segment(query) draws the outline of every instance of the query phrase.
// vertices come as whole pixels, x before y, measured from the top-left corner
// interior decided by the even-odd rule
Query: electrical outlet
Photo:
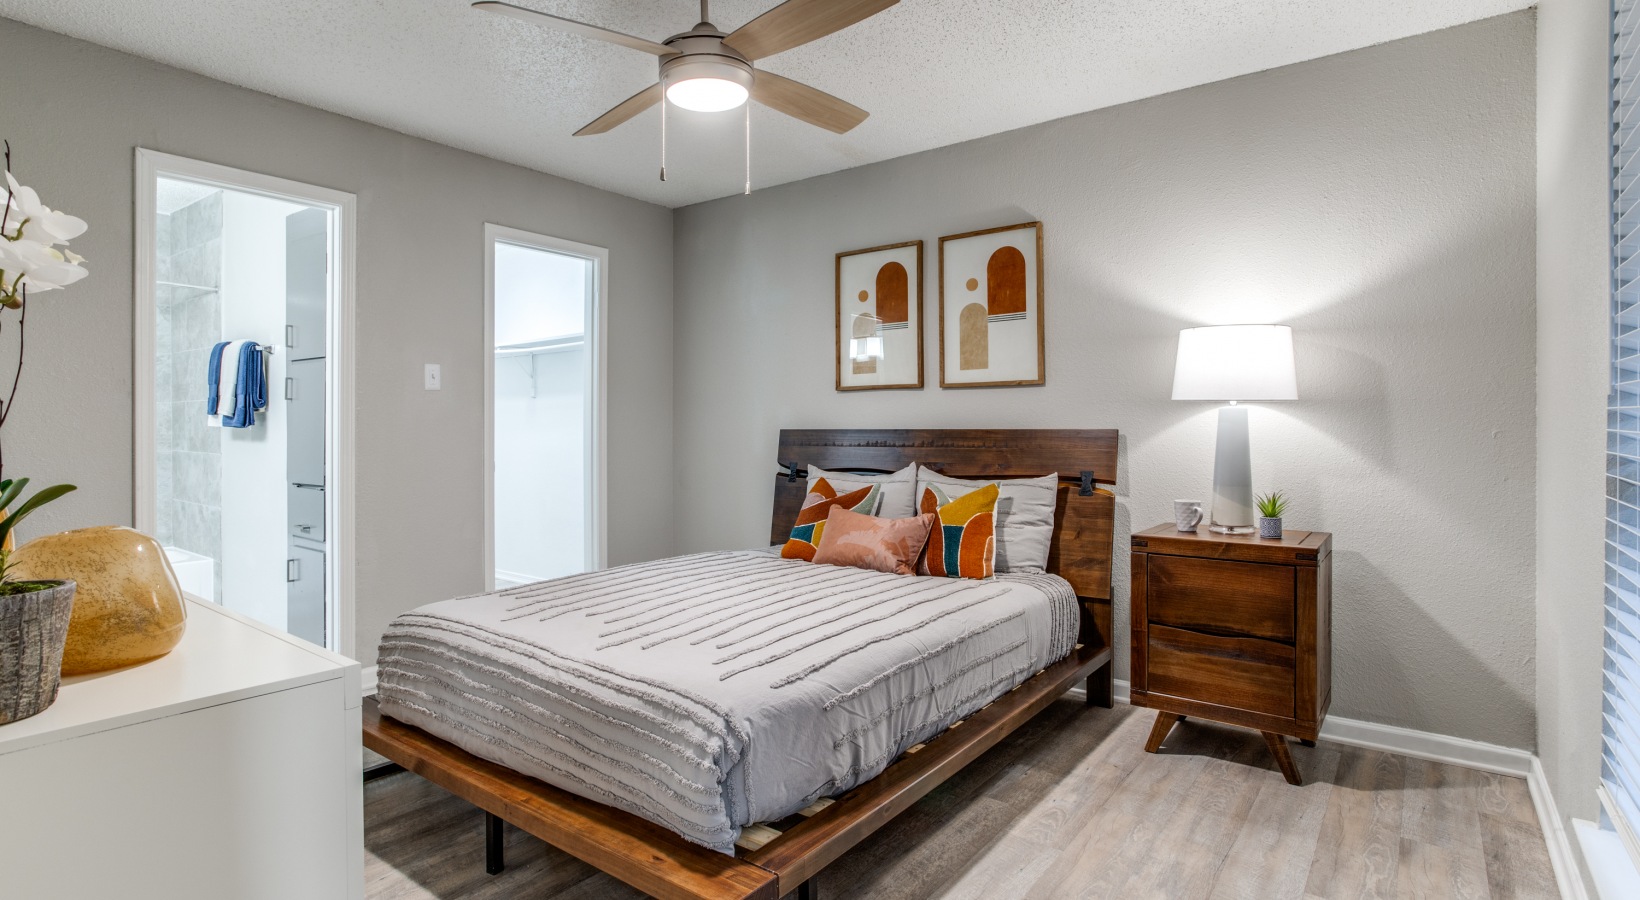
[[[440,390],[442,385],[441,368],[439,364],[427,363],[424,367],[424,389],[430,391],[435,391]]]

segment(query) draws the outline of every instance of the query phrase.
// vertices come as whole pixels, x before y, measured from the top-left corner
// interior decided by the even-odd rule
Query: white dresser
[[[359,664],[267,628],[212,604],[189,599],[186,636],[171,654],[142,666],[65,680],[56,703],[38,716],[0,727],[0,896],[24,900],[354,900],[364,897]]]

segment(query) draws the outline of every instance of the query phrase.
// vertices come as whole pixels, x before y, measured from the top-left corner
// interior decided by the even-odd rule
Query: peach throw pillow
[[[838,505],[831,509],[813,563],[848,566],[894,574],[912,575],[937,518],[937,514],[929,513],[910,518],[889,519],[858,513]]]

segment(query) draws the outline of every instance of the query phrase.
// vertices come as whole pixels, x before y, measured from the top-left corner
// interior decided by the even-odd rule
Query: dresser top
[[[1209,531],[1205,524],[1195,533],[1179,532],[1173,523],[1165,523],[1133,534],[1131,539],[1133,552],[1284,564],[1313,565],[1330,554],[1332,534],[1325,532],[1287,530],[1281,539],[1263,539],[1254,534],[1240,535],[1220,534]]]
[[[182,640],[170,654],[150,662],[111,671],[64,678],[56,702],[41,714],[0,727],[0,755],[44,744],[322,681],[344,678],[344,703],[359,704],[359,664],[238,615],[212,603],[187,598],[187,626]]]

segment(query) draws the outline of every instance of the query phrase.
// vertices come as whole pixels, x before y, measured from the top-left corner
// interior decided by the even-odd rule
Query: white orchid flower
[[[34,240],[25,238],[14,241],[0,239],[0,268],[14,279],[21,275],[21,284],[32,292],[48,291],[68,286],[87,276],[88,272],[77,264],[78,258],[71,260],[63,252]]]
[[[84,220],[60,211],[52,210],[41,202],[36,191],[20,184],[8,170],[6,179],[12,195],[12,208],[6,220],[7,228],[13,227],[12,218],[16,217],[18,222],[27,221],[28,237],[39,240],[47,236],[46,245],[65,243],[83,234],[89,226]]]

